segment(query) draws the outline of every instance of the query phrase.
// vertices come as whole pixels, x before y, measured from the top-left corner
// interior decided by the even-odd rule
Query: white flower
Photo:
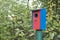
[[[11,15],[8,15],[8,17],[11,17]]]
[[[8,17],[10,20],[14,20],[13,19],[11,15],[8,15]]]
[[[13,17],[16,15],[12,14]]]

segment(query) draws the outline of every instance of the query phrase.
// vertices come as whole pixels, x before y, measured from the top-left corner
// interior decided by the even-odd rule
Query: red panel
[[[40,30],[40,11],[34,11],[33,14],[33,30]]]

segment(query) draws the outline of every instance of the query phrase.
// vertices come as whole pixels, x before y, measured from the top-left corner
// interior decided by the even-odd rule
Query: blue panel
[[[40,12],[40,30],[45,30],[46,28],[46,9],[41,9]]]

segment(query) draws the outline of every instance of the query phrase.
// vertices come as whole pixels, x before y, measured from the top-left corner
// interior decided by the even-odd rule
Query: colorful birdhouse
[[[44,9],[32,10],[32,26],[33,30],[45,30],[46,28],[46,9],[44,7]]]

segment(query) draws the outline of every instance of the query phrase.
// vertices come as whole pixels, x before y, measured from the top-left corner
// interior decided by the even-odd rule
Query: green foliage
[[[28,0],[21,0],[21,2],[19,0],[0,0],[0,40],[35,40],[35,31],[32,30],[32,24],[31,23],[32,22],[32,16],[30,12],[31,7],[29,6],[29,1]],[[33,1],[32,5],[34,9],[39,8],[46,6],[46,9],[47,9],[47,15],[46,16],[47,16],[47,21],[46,24],[47,24],[47,28],[46,31],[43,31],[43,40],[51,40],[52,39],[52,40],[59,40],[60,39],[60,14],[59,11],[60,11],[59,4],[60,2],[59,2],[60,0],[58,1],[58,5],[56,4],[56,1],[53,1],[53,0],[48,0],[47,1],[46,0],[41,2],[43,2],[43,5],[40,7],[37,4],[38,4],[38,1]],[[35,7],[34,5],[36,5]],[[46,4],[45,4],[46,3]],[[57,6],[58,6],[58,7]],[[56,8],[57,7],[57,8]]]

